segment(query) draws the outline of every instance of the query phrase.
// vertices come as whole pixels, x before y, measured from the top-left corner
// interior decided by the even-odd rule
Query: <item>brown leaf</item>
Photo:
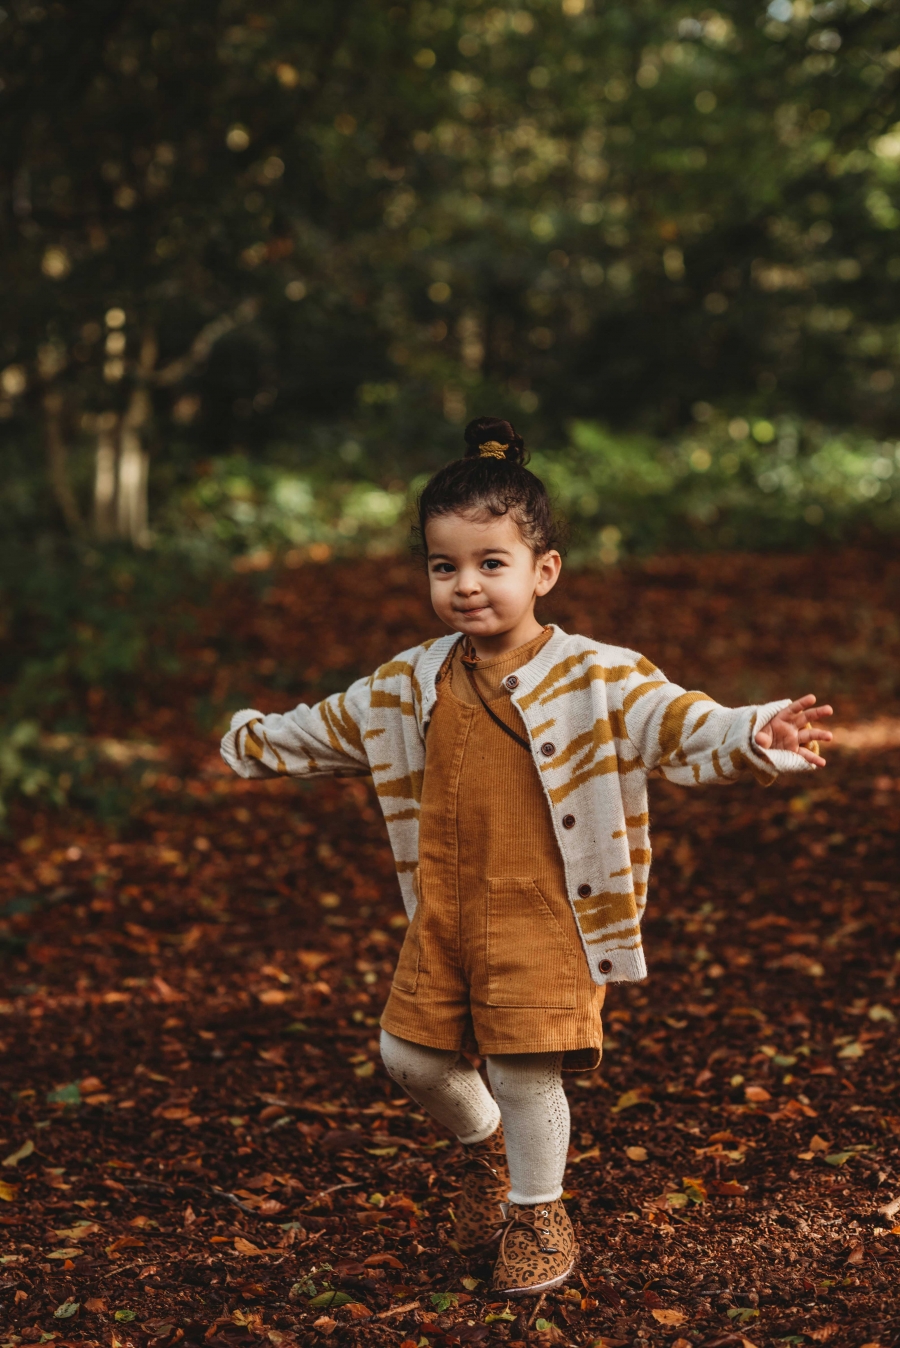
[[[377,1253],[367,1257],[363,1262],[365,1267],[378,1267],[385,1266],[396,1269],[402,1269],[403,1265],[400,1260],[390,1253]]]
[[[675,1309],[653,1309],[651,1312],[653,1318],[662,1325],[669,1326],[678,1326],[684,1323],[687,1318],[683,1312]]]

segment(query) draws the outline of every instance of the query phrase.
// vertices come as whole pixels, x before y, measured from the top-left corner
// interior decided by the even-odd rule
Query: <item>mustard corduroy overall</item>
[[[405,938],[381,1026],[396,1037],[443,1050],[475,1049],[485,1056],[564,1051],[564,1071],[588,1071],[599,1063],[602,1044],[601,1011],[606,990],[592,981],[566,891],[564,870],[542,786],[529,754],[493,722],[480,701],[462,664],[462,640],[453,649],[439,676],[437,701],[428,730],[420,818],[419,866],[416,875],[417,910]],[[477,661],[477,687],[493,712],[521,736],[525,726],[508,700],[514,671],[531,660],[553,633],[548,627],[533,641],[492,661]]]

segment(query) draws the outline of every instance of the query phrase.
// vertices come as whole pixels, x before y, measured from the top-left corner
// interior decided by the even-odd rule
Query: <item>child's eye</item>
[[[484,567],[491,570],[495,570],[501,568],[503,564],[499,559],[488,559],[483,563]]]
[[[447,562],[441,562],[434,564],[433,569],[434,573],[439,574],[449,574],[455,569],[451,563]]]

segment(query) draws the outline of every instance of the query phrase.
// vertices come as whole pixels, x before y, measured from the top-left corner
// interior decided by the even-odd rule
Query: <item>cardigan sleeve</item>
[[[258,778],[280,775],[300,776],[319,775],[366,775],[370,769],[363,738],[371,700],[371,678],[355,681],[346,692],[334,695],[312,706],[301,704],[286,713],[265,714],[252,709],[237,711],[232,718],[231,727],[221,740],[221,754],[226,763],[242,778]]]
[[[768,785],[782,772],[809,771],[815,767],[799,754],[783,750],[762,750],[755,742],[755,734],[791,702],[787,699],[762,705],[731,708],[721,706],[703,692],[686,690],[670,681],[647,661],[641,658],[627,678],[624,686],[623,709],[627,736],[636,749],[646,769],[682,785],[731,782],[749,770],[760,783]]]

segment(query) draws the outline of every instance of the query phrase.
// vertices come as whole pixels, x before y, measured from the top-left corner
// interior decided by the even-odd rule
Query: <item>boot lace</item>
[[[545,1243],[551,1236],[551,1229],[549,1224],[550,1210],[549,1206],[531,1208],[516,1208],[507,1220],[502,1233],[499,1251],[499,1259],[505,1269],[508,1268],[506,1249],[508,1238],[513,1231],[522,1228],[537,1242],[539,1252],[543,1254],[554,1254],[559,1252],[558,1247]]]

